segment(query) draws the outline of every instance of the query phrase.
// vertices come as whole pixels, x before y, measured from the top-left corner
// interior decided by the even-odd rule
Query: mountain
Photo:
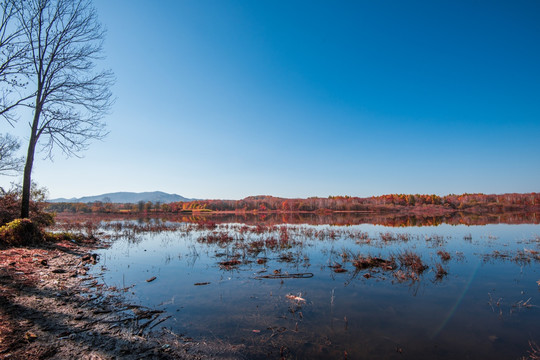
[[[66,199],[65,198],[52,199],[48,201],[53,203],[60,202],[87,203],[99,201],[103,202],[120,203],[137,203],[140,201],[146,202],[150,201],[154,203],[156,202],[165,203],[178,202],[191,201],[196,199],[189,199],[176,194],[169,194],[164,192],[156,191],[154,192],[143,192],[139,193],[129,192],[121,192],[109,193],[100,195]]]

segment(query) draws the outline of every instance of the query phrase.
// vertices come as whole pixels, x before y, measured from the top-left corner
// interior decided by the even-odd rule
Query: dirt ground
[[[101,245],[97,243],[75,243],[69,240],[35,247],[20,247],[0,248],[0,359],[89,359],[241,359],[241,348],[219,342],[211,343],[195,340],[165,329],[157,330],[160,323],[167,317],[160,311],[129,304],[123,301],[122,292],[128,289],[107,289],[87,273],[91,266],[99,266],[99,259],[91,252]]]

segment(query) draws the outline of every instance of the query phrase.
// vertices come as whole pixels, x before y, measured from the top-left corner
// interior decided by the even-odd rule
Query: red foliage
[[[20,218],[21,210],[21,203],[20,194],[14,191],[11,191],[0,194],[0,226],[1,226],[14,220]],[[35,201],[30,201],[30,219],[39,226],[46,226],[54,223],[54,219],[51,213],[44,213],[43,209],[46,204]]]
[[[413,211],[429,213],[443,213],[451,211],[461,211],[479,213],[500,213],[512,211],[540,211],[540,193],[518,194],[514,193],[499,195],[469,194],[440,196],[436,195],[404,194],[393,194],[364,198],[345,196],[331,196],[327,198],[288,199],[269,196],[253,196],[240,200],[200,200],[159,205],[145,204],[144,209],[138,209],[136,204],[109,204],[107,209],[101,204],[79,204],[61,203],[49,204],[49,210],[59,212],[127,212],[136,213],[141,212],[192,213],[209,211],[220,212],[234,212],[238,213],[251,212],[263,213],[276,212],[286,213],[295,212],[371,212],[382,213],[406,211]]]

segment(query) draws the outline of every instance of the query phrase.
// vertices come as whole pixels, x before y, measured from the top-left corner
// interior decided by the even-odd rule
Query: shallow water
[[[100,265],[94,271],[106,285],[121,288],[134,285],[127,294],[130,301],[163,310],[172,317],[161,324],[175,332],[198,339],[208,338],[242,346],[240,352],[248,358],[303,358],[392,359],[519,358],[528,354],[530,340],[539,343],[540,302],[539,279],[540,224],[496,224],[480,226],[448,225],[396,228],[367,224],[347,226],[305,225],[254,226],[236,223],[206,224],[166,223],[175,229],[159,232],[132,232],[113,241],[111,248],[100,250]],[[359,255],[395,260],[395,269],[372,268],[358,269],[353,262]],[[417,254],[428,268],[423,271],[413,271],[398,259],[407,251]],[[442,261],[439,251],[449,252],[450,260]],[[437,265],[441,266],[448,274],[437,276]],[[339,267],[347,271],[335,272]],[[126,221],[125,225],[138,223]],[[147,282],[154,275],[156,280]]]

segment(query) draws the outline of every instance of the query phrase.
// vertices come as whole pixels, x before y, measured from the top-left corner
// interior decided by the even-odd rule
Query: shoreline
[[[210,359],[214,358],[227,359],[242,358],[237,352],[238,348],[221,342],[217,343],[198,342],[163,328],[159,331],[153,331],[164,317],[161,311],[124,302],[122,293],[128,289],[108,288],[91,275],[87,274],[91,266],[99,266],[99,258],[92,252],[107,245],[100,240],[90,243],[78,243],[64,241],[29,247],[0,247],[0,359],[118,359]]]

